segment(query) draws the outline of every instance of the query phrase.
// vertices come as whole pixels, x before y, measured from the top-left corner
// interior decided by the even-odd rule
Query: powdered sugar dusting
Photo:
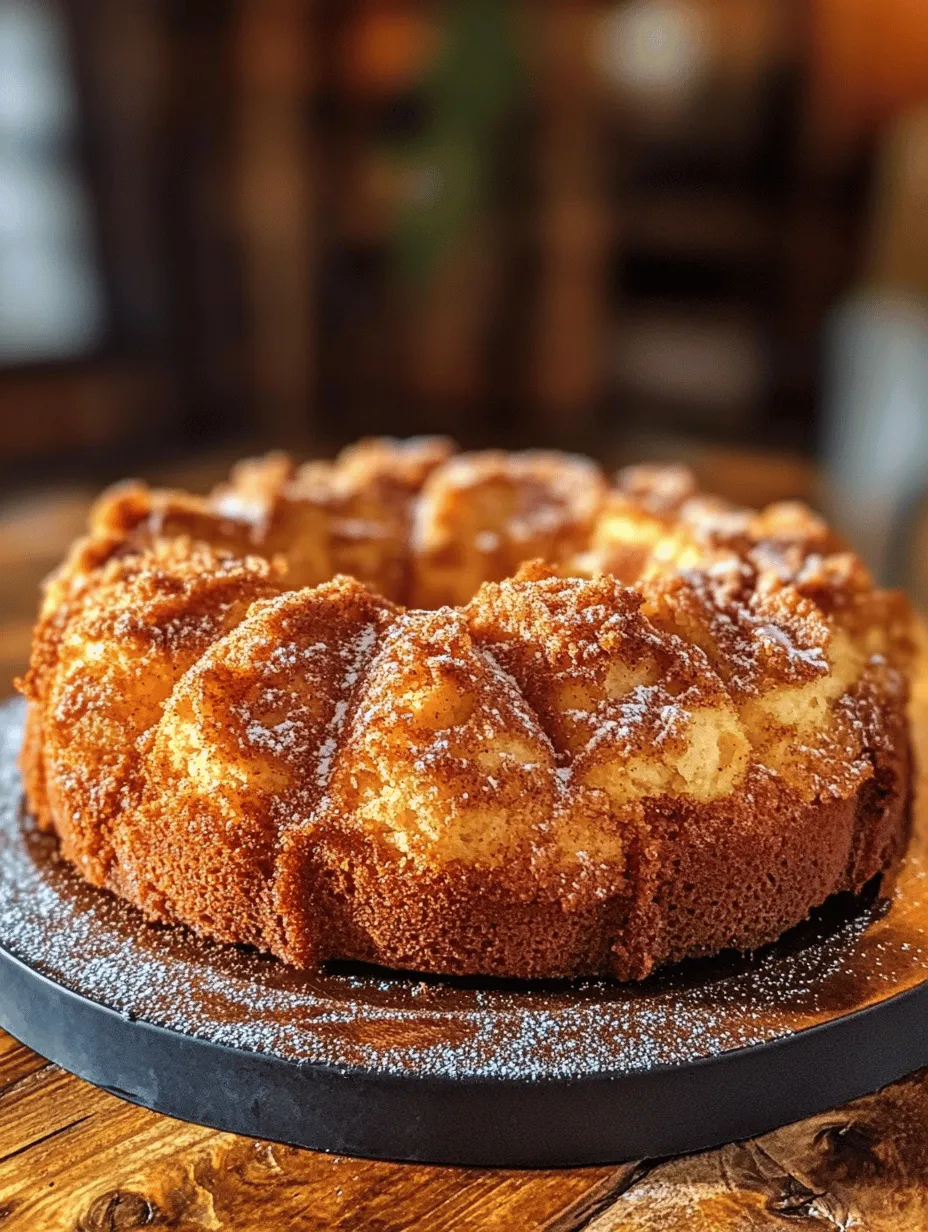
[[[295,1063],[371,1068],[384,1073],[509,1079],[581,1077],[670,1065],[774,1039],[920,983],[928,960],[928,906],[924,898],[925,871],[919,842],[888,913],[873,904],[848,915],[838,912],[749,960],[730,956],[673,969],[639,986],[598,983],[529,985],[397,976],[359,969],[340,974],[302,973],[251,951],[200,942],[185,931],[147,925],[133,909],[84,883],[55,853],[55,839],[37,834],[20,815],[20,785],[14,762],[21,736],[22,704],[17,701],[0,708],[0,945],[53,979],[126,1015],[239,1049],[273,1053]]]

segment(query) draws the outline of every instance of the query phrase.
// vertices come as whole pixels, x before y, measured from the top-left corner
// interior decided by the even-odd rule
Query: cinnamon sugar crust
[[[206,499],[124,483],[99,499],[88,531],[47,585],[23,691],[31,701],[22,758],[28,805],[87,879],[134,902],[152,919],[185,924],[207,937],[254,945],[302,967],[345,957],[427,971],[534,978],[591,975],[641,979],[662,962],[770,942],[834,892],[859,889],[900,855],[908,834],[911,765],[906,710],[912,647],[911,613],[901,595],[877,590],[862,564],[811,511],[789,502],[756,513],[701,494],[684,468],[633,467],[610,484],[591,461],[552,453],[458,455],[445,439],[361,442],[331,462],[296,467],[284,454],[244,462]]]

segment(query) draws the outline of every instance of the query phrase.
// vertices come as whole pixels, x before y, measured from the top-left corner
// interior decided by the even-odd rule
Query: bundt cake
[[[906,711],[912,621],[903,597],[876,589],[860,561],[803,505],[777,504],[757,514],[700,494],[683,468],[632,467],[611,482],[588,460],[544,452],[462,454],[441,439],[364,441],[331,461],[297,467],[283,454],[243,463],[206,499],[129,483],[108,491],[94,507],[89,531],[46,585],[29,671],[19,685],[30,701],[22,759],[28,807],[86,879],[134,903],[152,920],[185,924],[207,938],[252,945],[301,967],[346,958],[419,971],[526,977],[608,976],[638,980],[666,961],[771,942],[834,892],[859,889],[894,862],[907,842],[911,767]]]

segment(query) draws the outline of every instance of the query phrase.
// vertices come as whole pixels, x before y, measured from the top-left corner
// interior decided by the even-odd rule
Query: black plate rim
[[[748,1044],[682,1061],[632,1069],[599,1071],[581,1074],[540,1075],[536,1073],[517,1078],[510,1075],[425,1073],[404,1073],[356,1064],[339,1064],[323,1060],[301,1060],[187,1033],[139,1015],[128,1015],[57,980],[20,957],[0,942],[0,963],[13,963],[32,978],[42,982],[67,999],[73,998],[128,1026],[155,1032],[237,1056],[244,1055],[273,1061],[301,1071],[316,1070],[334,1076],[374,1081],[395,1081],[399,1083],[427,1083],[431,1085],[507,1087],[573,1086],[600,1082],[615,1083],[644,1076],[665,1077],[707,1066],[723,1065],[788,1046],[800,1046],[808,1037],[835,1031],[908,1000],[924,997],[928,1007],[928,970],[923,980],[886,998],[833,1017],[755,1044]],[[0,1002],[0,1020],[4,1014]]]
[[[43,1049],[40,1024],[34,1034],[11,1023],[5,998],[0,1005],[0,1021],[12,1034],[62,1067],[128,1101],[185,1120],[218,1129],[339,1154],[440,1165],[522,1168],[607,1165],[633,1158],[679,1154],[753,1136],[854,1099],[899,1078],[928,1060],[928,980],[872,1005],[758,1045],[737,1048],[685,1063],[573,1078],[558,1076],[519,1079],[481,1075],[399,1074],[367,1068],[287,1060],[274,1053],[247,1050],[126,1015],[52,979],[0,946],[0,975],[14,971],[28,991],[39,989],[73,1019],[75,1006],[90,1016],[104,1064],[84,1065],[76,1058],[89,1041],[78,1032],[71,1047]],[[220,1103],[207,1109],[195,1093],[186,1102],[146,1097],[118,1084],[119,1050],[139,1045],[177,1051],[177,1068],[191,1075],[188,1091],[201,1091],[195,1080],[219,1061],[216,1075],[240,1069],[254,1076],[242,1079],[249,1095],[264,1082],[273,1097],[284,1083],[312,1095],[309,1131],[303,1119],[253,1123],[235,1097],[223,1102],[224,1083],[212,1084]],[[843,1057],[837,1070],[816,1065],[816,1056]],[[869,1031],[871,1020],[882,1016],[895,1031]],[[870,1037],[879,1047],[862,1053],[859,1044]],[[779,1098],[776,1082],[784,1079],[792,1089]],[[857,1037],[857,1052],[847,1048],[841,1037]],[[722,1103],[710,1111],[706,1103],[720,1094]],[[487,1137],[487,1127],[496,1117],[498,1127]],[[796,1083],[796,1078],[812,1073],[816,1079]],[[109,1082],[100,1075],[109,1067]]]

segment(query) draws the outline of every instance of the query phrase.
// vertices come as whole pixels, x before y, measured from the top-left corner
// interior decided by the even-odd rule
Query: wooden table
[[[369,1232],[472,1232],[476,1230],[578,1232],[795,1232],[800,1229],[924,1232],[928,1227],[928,1070],[845,1107],[748,1142],[680,1159],[640,1161],[613,1167],[536,1172],[513,1172],[386,1164],[325,1155],[205,1129],[134,1107],[71,1076],[0,1033],[0,1232],[112,1232],[141,1228],[175,1229],[179,1232],[321,1232],[339,1228]],[[55,562],[83,519],[88,494],[76,490],[0,509],[0,687],[25,661],[37,579]]]

